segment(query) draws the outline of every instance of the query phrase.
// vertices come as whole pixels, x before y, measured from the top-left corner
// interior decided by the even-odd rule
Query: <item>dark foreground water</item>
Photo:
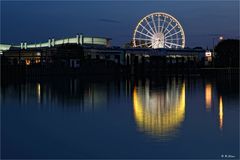
[[[223,76],[216,78],[209,78],[197,76],[184,77],[180,76],[164,76],[156,78],[105,78],[101,77],[77,78],[58,77],[54,78],[43,78],[36,80],[3,80],[1,87],[1,150],[2,158],[97,158],[202,158],[212,158],[216,159],[227,158],[239,159],[239,80],[231,76]]]

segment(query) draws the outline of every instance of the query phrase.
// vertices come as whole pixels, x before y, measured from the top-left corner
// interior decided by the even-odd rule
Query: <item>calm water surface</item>
[[[209,78],[197,76],[186,77],[178,76],[169,77],[164,76],[156,78],[120,78],[116,79],[91,77],[87,79],[77,78],[46,78],[28,80],[2,81],[1,90],[1,145],[2,158],[126,158],[209,158],[220,159],[223,155],[238,159],[239,155],[239,79],[229,76],[218,78]]]

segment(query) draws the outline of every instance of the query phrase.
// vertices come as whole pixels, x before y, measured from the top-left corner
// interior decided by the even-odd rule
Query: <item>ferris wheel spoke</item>
[[[169,49],[170,48],[172,47],[170,46],[165,43],[165,47],[166,45]]]
[[[153,14],[152,17],[152,21],[154,26],[155,32],[156,34],[157,32],[157,30],[154,18]]]
[[[149,44],[149,48],[152,47],[153,49],[153,47],[157,42],[156,40],[153,44],[152,42],[150,46]]]
[[[150,42],[144,42],[137,45],[139,45],[150,44],[152,42],[148,41]],[[140,42],[141,42],[141,41],[140,40]]]
[[[135,31],[138,33],[146,36],[146,37],[153,38],[151,36],[142,32],[138,31]]]
[[[172,40],[170,41],[177,40],[184,40],[181,38],[178,38],[174,39],[165,39],[165,41]]]
[[[139,25],[147,31],[147,33],[149,33],[152,37],[153,35],[153,33],[152,33],[145,27],[141,24]]]
[[[159,27],[159,32],[161,32],[162,28],[162,26]]]
[[[170,30],[166,29],[164,30],[168,31]]]
[[[164,26],[166,22],[166,17],[165,15],[164,20],[162,24],[162,27],[161,32],[163,33]]]
[[[133,38],[136,40],[142,40],[147,41],[151,41],[153,39],[141,38]]]
[[[181,47],[181,45],[174,43],[166,42],[164,43],[176,46]]]
[[[158,32],[160,32],[160,16],[158,14]]]
[[[149,23],[147,19],[145,17],[145,20],[147,24],[152,31],[153,35],[155,33],[152,27]]]
[[[163,32],[166,35],[167,32],[169,32],[174,26],[172,25],[172,23],[168,25],[168,28],[166,28],[166,30]],[[169,27],[170,27],[170,28]],[[169,29],[168,29],[169,28]],[[166,31],[166,32],[165,32]]]
[[[148,46],[150,48],[154,45],[152,44]]]
[[[181,30],[179,31],[165,37],[166,40],[168,37],[171,37],[181,32]]]
[[[150,42],[146,42],[148,43],[144,43],[143,45],[147,45],[148,47],[148,44],[153,44]]]
[[[177,24],[169,30],[165,35],[166,36],[175,28],[177,27]]]
[[[175,40],[176,39],[180,39],[180,38],[177,33]]]
[[[165,31],[169,32],[168,31],[170,30],[166,28],[165,27]],[[162,32],[163,34],[165,33],[163,32]],[[163,29],[164,29],[164,28],[163,28]]]
[[[166,28],[167,30],[172,21],[172,20],[171,18],[170,22],[168,22],[167,26],[163,32],[163,34],[166,30]]]
[[[148,43],[144,43],[136,45],[136,47],[144,46],[148,44],[151,44],[151,42],[146,42]]]

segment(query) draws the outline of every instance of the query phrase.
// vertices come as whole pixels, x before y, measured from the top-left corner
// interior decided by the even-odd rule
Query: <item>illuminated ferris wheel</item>
[[[170,15],[162,12],[158,12],[147,15],[142,19],[141,19],[137,25],[134,31],[133,38],[133,47],[146,48],[184,48],[185,46],[185,36],[184,31],[181,25],[178,21],[177,19]]]

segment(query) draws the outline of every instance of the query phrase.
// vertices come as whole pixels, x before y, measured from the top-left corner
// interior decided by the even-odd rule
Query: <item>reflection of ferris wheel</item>
[[[184,31],[180,23],[172,16],[168,14],[160,12],[155,12],[157,13],[153,13],[146,16],[139,22],[134,31],[133,39],[133,43],[134,47],[147,48],[184,48],[185,44],[185,36]]]

